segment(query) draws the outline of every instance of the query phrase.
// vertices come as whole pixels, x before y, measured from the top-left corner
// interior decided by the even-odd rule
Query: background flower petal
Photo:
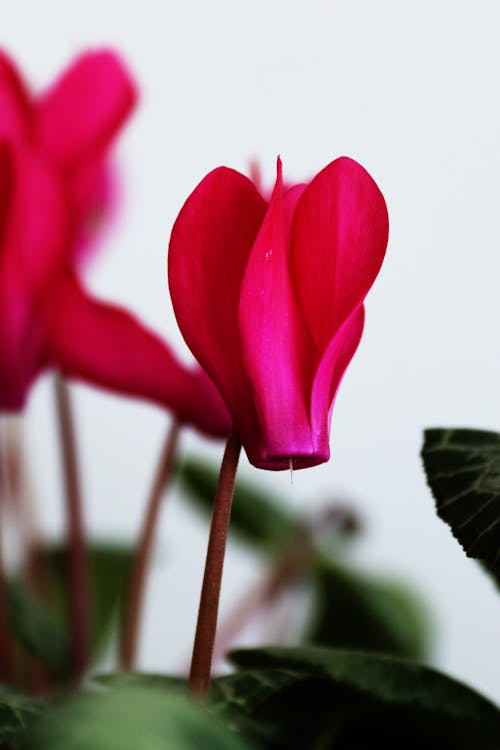
[[[28,91],[14,63],[3,50],[0,50],[0,138],[5,137],[15,140],[24,138],[30,131],[33,110]]]
[[[59,272],[67,259],[69,235],[68,201],[61,183],[41,158],[30,150],[17,145],[5,144],[4,151],[10,161],[12,173],[12,195],[4,227],[0,259],[9,267],[10,271],[15,270],[33,296],[45,293],[54,275]]]
[[[63,168],[72,168],[80,162],[102,153],[114,136],[134,106],[137,97],[135,86],[120,58],[109,50],[88,52],[81,56],[39,100],[37,111],[37,133],[39,141],[50,156]]]
[[[179,419],[195,424],[198,428],[210,434],[225,435],[230,425],[226,408],[215,387],[198,368],[189,369],[181,364],[162,340],[126,311],[117,306],[103,303],[91,297],[81,286],[74,275],[68,273],[55,292],[52,319],[48,329],[46,347],[48,360],[65,374],[125,395],[142,397],[172,410]]]
[[[53,284],[66,260],[68,233],[66,202],[59,183],[41,161],[30,152],[4,142],[0,148],[0,174],[1,210],[5,213],[0,228],[0,368],[2,372],[0,401],[5,405],[18,406],[22,404],[27,386],[39,368],[46,320],[51,305]]]

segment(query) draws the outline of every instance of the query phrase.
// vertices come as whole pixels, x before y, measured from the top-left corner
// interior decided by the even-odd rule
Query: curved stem
[[[277,562],[264,579],[259,581],[245,593],[230,612],[226,620],[221,624],[216,638],[213,661],[216,663],[223,659],[241,633],[255,617],[272,606],[281,593],[287,588],[296,575],[296,566],[286,557]]]
[[[8,621],[8,595],[4,567],[2,538],[3,520],[3,511],[10,492],[10,486],[9,469],[3,430],[5,426],[0,415],[0,681],[12,684],[15,682],[14,649],[14,644]]]
[[[221,467],[214,504],[198,616],[189,681],[189,690],[203,699],[208,693],[217,620],[225,550],[237,469],[241,447],[240,440],[233,429],[228,439]]]
[[[88,553],[84,529],[75,432],[69,389],[67,383],[59,376],[55,378],[55,393],[65,490],[66,515],[69,550],[69,575],[70,579],[69,592],[71,632],[72,666],[72,677],[76,682],[82,677],[88,665],[90,650],[90,591]]]
[[[125,670],[131,670],[136,662],[137,645],[143,606],[147,575],[153,546],[154,534],[157,524],[162,499],[172,477],[174,468],[177,449],[180,424],[174,421],[169,429],[151,489],[141,532],[137,546],[132,570],[127,598],[120,643],[120,665]]]

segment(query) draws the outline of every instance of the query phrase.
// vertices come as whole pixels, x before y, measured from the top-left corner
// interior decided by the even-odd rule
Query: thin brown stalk
[[[189,681],[189,690],[201,699],[205,698],[209,690],[212,660],[216,629],[221,585],[225,550],[237,469],[241,447],[241,442],[233,429],[229,436],[222,463],[216,493],[209,536],[204,576],[201,594]]]
[[[147,504],[142,528],[136,549],[135,558],[131,574],[121,636],[119,654],[121,667],[125,670],[130,670],[135,666],[139,633],[142,616],[147,576],[152,552],[155,530],[157,526],[162,499],[172,477],[175,464],[180,426],[178,422],[174,421],[169,429],[156,471]]]
[[[224,657],[240,634],[259,613],[268,610],[280,595],[296,577],[296,565],[287,557],[279,560],[263,581],[259,581],[244,594],[220,626],[216,640],[213,660],[215,664]]]
[[[38,597],[43,600],[45,561],[41,553],[40,536],[33,499],[33,494],[27,465],[22,416],[8,422],[5,438],[6,461],[9,480],[9,495],[11,511],[19,536],[18,546],[21,551],[21,577],[26,587]],[[21,671],[23,675],[22,685],[28,692],[38,695],[47,695],[49,688],[48,675],[42,663],[27,650],[21,649],[19,657],[23,665]]]
[[[81,679],[88,665],[90,649],[90,591],[88,553],[84,529],[74,421],[68,384],[60,377],[56,375],[55,384],[56,408],[58,420],[62,463],[64,479],[66,516],[69,551],[69,593],[72,655],[71,674],[73,680],[77,682]]]
[[[12,684],[15,683],[16,678],[14,658],[15,646],[10,629],[8,619],[8,599],[3,552],[2,535],[5,506],[10,492],[10,486],[9,470],[3,431],[3,425],[0,418],[0,681]]]

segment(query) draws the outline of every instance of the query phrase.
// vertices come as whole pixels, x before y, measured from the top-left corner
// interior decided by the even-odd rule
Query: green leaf
[[[117,688],[78,695],[53,708],[34,729],[26,746],[26,750],[118,750],[191,750],[197,748],[209,750],[248,750],[249,746],[236,732],[229,729],[212,715],[178,691],[150,686],[137,686],[123,685]]]
[[[315,571],[314,578],[315,595],[311,620],[304,639],[308,644],[362,650],[377,651],[415,658],[421,658],[427,654],[431,639],[430,619],[422,601],[414,592],[397,583],[351,571],[328,560],[321,560]]]
[[[9,741],[20,738],[24,735],[30,722],[35,718],[41,716],[44,710],[44,704],[33,697],[24,694],[7,685],[0,684],[0,742]]]
[[[231,658],[241,669],[240,673],[216,680],[214,700],[220,711],[231,711],[235,722],[252,729],[255,737],[267,737],[266,747],[282,750],[316,747],[356,750],[367,747],[382,747],[386,750],[449,747],[455,750],[495,750],[500,745],[500,711],[494,704],[464,685],[436,671],[402,659],[374,654],[315,648],[270,648],[234,652]]]
[[[132,672],[127,671],[119,672],[105,673],[93,676],[92,683],[110,688],[135,687],[147,687],[169,689],[173,688],[184,689],[187,687],[187,678],[157,673],[143,672]]]
[[[422,456],[429,486],[435,499],[438,514],[450,527],[454,535],[463,547],[467,555],[495,566],[500,563],[500,435],[496,433],[469,429],[439,429],[425,430]]]
[[[481,563],[481,567],[486,571],[493,580],[498,588],[500,589],[500,564],[493,565],[484,563]]]
[[[230,531],[243,541],[263,548],[269,552],[281,551],[285,545],[297,531],[297,519],[279,498],[253,484],[237,479],[232,509]],[[186,459],[178,469],[178,477],[187,497],[201,510],[207,515],[211,514],[219,470],[212,465],[197,459]]]
[[[8,583],[8,610],[9,624],[18,641],[25,647],[28,652],[35,656],[55,674],[63,675],[67,673],[69,662],[69,643],[65,631],[57,620],[48,609],[39,603],[20,581],[16,580]]]
[[[92,608],[91,617],[92,653],[95,659],[106,645],[115,624],[130,572],[134,553],[129,545],[105,541],[91,544],[89,551],[89,560]],[[53,544],[44,548],[40,553],[45,561],[45,569],[48,575],[47,585],[49,598],[53,611],[68,633],[69,626],[68,619],[69,608],[68,595],[68,576],[69,562],[66,544]]]

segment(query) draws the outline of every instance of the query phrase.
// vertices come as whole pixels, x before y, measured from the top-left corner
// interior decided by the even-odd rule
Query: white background
[[[498,343],[500,264],[500,45],[500,5],[496,2],[365,0],[286,2],[221,0],[175,1],[1,1],[0,43],[14,55],[35,87],[46,85],[77,52],[93,45],[112,44],[126,56],[142,90],[141,104],[120,143],[119,154],[127,184],[125,206],[120,223],[91,270],[89,282],[102,296],[128,304],[187,356],[172,316],[166,281],[166,251],[170,228],[185,197],[207,171],[223,163],[245,171],[250,157],[258,157],[270,182],[277,153],[283,158],[287,180],[304,180],[341,153],[357,158],[373,175],[387,198],[391,222],[390,246],[384,267],[369,298],[364,339],[342,385],[334,413],[331,463],[295,474],[293,488],[287,473],[271,475],[251,469],[245,460],[241,471],[273,486],[296,507],[305,509],[340,492],[354,497],[368,524],[358,561],[374,570],[395,571],[425,591],[438,623],[437,665],[498,698],[500,601],[489,581],[467,560],[445,525],[436,518],[418,457],[424,425],[452,425],[499,429],[500,353]],[[146,492],[168,418],[151,407],[106,396],[81,386],[76,389],[88,526],[94,534],[132,538],[137,531]],[[159,530],[158,560],[151,581],[140,666],[157,670],[177,668],[189,654],[205,548],[206,528],[176,497],[170,497]],[[43,528],[53,535],[63,528],[49,382],[41,382],[33,393],[26,425]],[[260,568],[246,553],[231,547],[224,572],[223,610],[258,573]],[[182,445],[217,457],[221,448],[186,433]]]

